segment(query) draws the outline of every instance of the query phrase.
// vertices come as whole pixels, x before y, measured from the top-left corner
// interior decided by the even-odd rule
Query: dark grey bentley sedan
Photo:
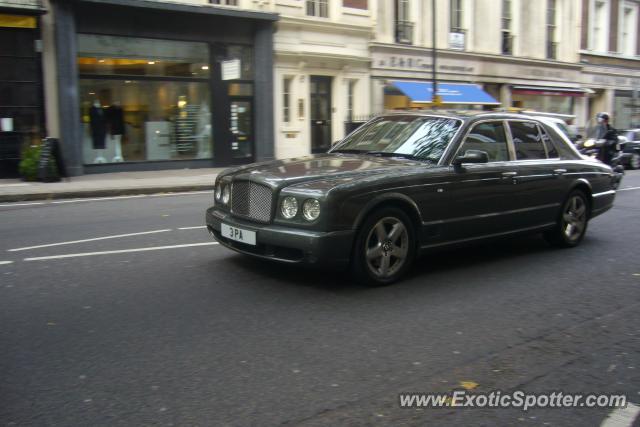
[[[371,120],[338,143],[326,154],[254,164],[226,170],[217,177],[215,189],[215,205],[206,211],[206,222],[209,230],[222,245],[242,253],[281,262],[350,269],[358,279],[372,285],[389,284],[399,279],[410,267],[416,256],[422,251],[520,233],[541,232],[550,243],[565,247],[577,246],[584,236],[589,220],[611,208],[615,197],[613,170],[600,162],[583,159],[568,140],[549,122],[515,114],[484,113],[453,114],[406,113],[381,116]]]

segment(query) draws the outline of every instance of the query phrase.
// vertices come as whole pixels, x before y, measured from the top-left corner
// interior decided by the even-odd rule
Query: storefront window
[[[568,96],[543,95],[521,94],[513,93],[512,96],[512,107],[523,108],[544,112],[573,115],[574,105],[574,96]]]
[[[613,124],[617,129],[627,129],[640,127],[640,99],[634,98],[631,91],[616,91],[614,101]]]
[[[166,160],[212,159],[212,135],[209,81],[209,61],[208,46],[204,43],[199,43],[88,35],[78,35],[79,52],[80,92],[84,160],[85,164]]]

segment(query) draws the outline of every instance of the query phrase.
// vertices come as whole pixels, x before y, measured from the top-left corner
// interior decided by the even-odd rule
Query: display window
[[[574,110],[574,100],[575,96],[540,95],[528,94],[524,94],[512,93],[512,107],[529,109],[543,112],[563,114],[572,115]]]
[[[203,43],[79,34],[78,39],[78,59],[84,164],[172,160],[211,159],[213,156],[212,125],[209,76],[209,46]]]

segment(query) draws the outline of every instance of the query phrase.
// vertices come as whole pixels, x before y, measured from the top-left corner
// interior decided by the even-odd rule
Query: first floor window
[[[306,14],[309,16],[324,17],[328,17],[328,0],[306,0]]]
[[[292,78],[286,76],[283,81],[283,122],[290,123],[291,119],[291,88]]]

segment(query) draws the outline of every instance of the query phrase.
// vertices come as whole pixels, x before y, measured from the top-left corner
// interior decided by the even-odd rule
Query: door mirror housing
[[[463,156],[458,156],[454,159],[453,164],[455,166],[459,166],[465,163],[489,163],[489,157],[487,152],[479,150],[467,150]]]

